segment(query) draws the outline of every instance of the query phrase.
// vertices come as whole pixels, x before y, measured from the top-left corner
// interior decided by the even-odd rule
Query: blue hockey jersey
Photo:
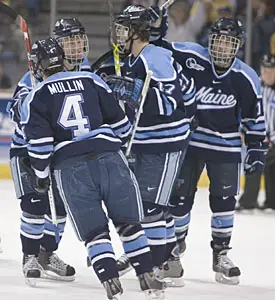
[[[122,139],[125,143],[131,130],[131,124],[117,102],[113,97],[112,92],[108,86],[96,75],[90,72],[61,72],[47,78],[47,79],[40,83],[31,91],[23,102],[21,109],[21,123],[28,145],[28,154],[32,164],[38,176],[43,177],[48,171],[48,167],[50,163],[54,163],[72,156],[88,153],[100,153],[108,151],[116,151],[121,148]]]
[[[196,89],[193,79],[187,76],[182,72],[182,68],[174,61],[171,51],[152,45],[147,45],[137,57],[130,55],[124,62],[123,71],[126,76],[133,78],[138,78],[144,81],[149,69],[153,72],[151,79],[150,85],[134,138],[132,148],[134,152],[153,153],[161,153],[179,151],[185,149],[190,132],[190,118],[195,111],[195,101],[194,97]],[[125,109],[130,120],[133,120],[133,112],[129,109]],[[191,108],[188,115],[186,111],[187,107]]]
[[[14,93],[13,97],[7,106],[7,111],[10,115],[11,119],[15,122],[15,130],[12,139],[10,151],[10,159],[14,156],[25,155],[26,153],[26,148],[27,144],[24,139],[23,134],[20,123],[21,106],[23,99],[18,99],[17,95],[20,90],[24,88],[27,92],[27,90],[31,91],[33,89],[30,74],[28,70],[23,76],[18,83]],[[91,71],[91,66],[86,56],[83,63],[80,66],[80,71]],[[36,80],[36,85],[40,83]]]
[[[236,162],[241,161],[241,149],[242,145],[239,130],[240,125],[244,128],[246,143],[263,141],[265,137],[265,125],[263,111],[261,86],[259,78],[254,70],[240,60],[236,58],[227,72],[221,75],[217,74],[211,62],[208,49],[193,43],[169,43],[166,41],[158,41],[157,44],[171,50],[176,61],[180,63],[184,68],[189,70],[195,79],[197,89],[195,97],[198,111],[196,116],[200,125],[192,136],[188,151],[188,155],[199,157],[216,162]]]

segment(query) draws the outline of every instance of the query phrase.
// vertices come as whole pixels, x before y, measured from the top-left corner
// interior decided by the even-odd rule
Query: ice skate
[[[125,253],[121,255],[119,259],[118,259],[116,263],[118,272],[119,272],[119,276],[121,277],[122,276],[130,271],[131,271],[132,267],[130,263],[130,261],[126,254]]]
[[[123,292],[123,291],[119,278],[111,278],[113,279],[109,279],[109,280],[102,283],[107,293],[107,298],[110,299],[115,300],[119,300],[122,298],[120,297]]]
[[[74,281],[75,269],[71,266],[62,261],[55,253],[51,252],[46,252],[42,251],[39,253],[38,260],[39,262],[43,268],[43,272],[41,275],[42,278],[47,279],[57,280],[64,281]]]
[[[155,274],[158,280],[164,281],[168,287],[180,287],[184,286],[184,282],[183,277],[184,271],[180,261],[180,258],[171,256],[162,266],[157,269]]]
[[[138,278],[140,285],[141,290],[145,292],[146,298],[144,299],[149,300],[165,300],[165,294],[164,290],[166,287],[165,283],[158,280],[156,278],[154,273],[144,273],[146,274],[139,275]]]
[[[228,258],[227,253],[231,248],[227,247],[223,247],[215,246],[211,248],[213,248],[213,271],[216,272],[215,279],[217,282],[225,284],[235,285],[239,284],[239,277],[241,273],[239,268],[233,264],[233,262]]]
[[[23,258],[23,265],[22,269],[24,276],[26,280],[26,284],[27,284],[33,287],[36,286],[36,282],[38,278],[42,278],[41,277],[43,270],[42,266],[39,263],[36,256],[34,255],[24,255]]]

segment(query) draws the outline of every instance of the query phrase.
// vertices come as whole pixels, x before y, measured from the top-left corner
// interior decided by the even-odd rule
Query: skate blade
[[[118,272],[119,273],[119,277],[121,277],[132,270],[133,269],[132,266],[129,266],[129,267],[123,270]]]
[[[185,283],[183,277],[173,278],[169,277],[171,278],[165,278],[162,280],[165,284],[166,287],[181,287],[185,286]]]
[[[28,286],[32,287],[36,287],[37,282],[37,278],[25,278],[25,282]]]
[[[58,281],[67,282],[71,282],[75,280],[75,276],[74,275],[72,276],[60,276],[55,273],[51,271],[43,271],[41,274],[41,278],[48,280]]]
[[[165,297],[165,291],[163,290],[148,290],[144,291],[146,296],[145,297],[146,300],[163,300],[167,299]]]
[[[240,281],[238,276],[230,277],[226,277],[224,274],[220,273],[216,273],[215,276],[215,280],[219,283],[230,285],[237,285],[241,282]]]

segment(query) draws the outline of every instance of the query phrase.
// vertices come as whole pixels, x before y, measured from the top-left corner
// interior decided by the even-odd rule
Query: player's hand
[[[265,160],[268,149],[268,142],[263,142],[261,143],[252,143],[248,144],[246,156],[244,162],[244,170],[247,176],[255,173],[262,173],[264,168]]]
[[[132,109],[137,109],[139,106],[139,101],[141,94],[143,86],[143,81],[139,79],[134,79],[127,77],[120,77],[111,75],[106,78],[106,82],[112,90],[115,98],[116,100],[121,101],[128,104],[128,106]]]

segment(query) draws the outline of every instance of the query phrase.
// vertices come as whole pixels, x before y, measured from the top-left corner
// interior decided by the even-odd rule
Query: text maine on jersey
[[[53,83],[48,85],[48,88],[51,94],[52,95],[58,93],[62,93],[80,91],[84,91],[84,86],[81,80],[73,80],[71,81],[66,81]]]

